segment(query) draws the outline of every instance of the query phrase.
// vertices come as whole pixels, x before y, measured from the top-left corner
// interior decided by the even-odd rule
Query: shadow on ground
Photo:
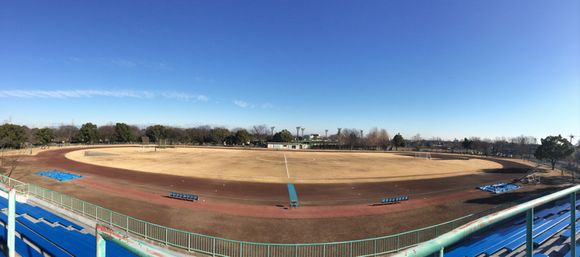
[[[517,167],[519,168],[511,168],[493,169],[483,169],[484,174],[485,173],[496,174],[527,174],[529,168],[521,168]]]

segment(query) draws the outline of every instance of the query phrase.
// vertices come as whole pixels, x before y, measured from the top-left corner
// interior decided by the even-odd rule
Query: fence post
[[[534,212],[532,207],[531,209],[527,210],[526,213],[526,251],[525,256],[528,257],[532,257],[533,253],[533,220]]]
[[[126,216],[126,231],[128,234],[129,230],[129,216],[128,215],[124,215]]]
[[[571,221],[570,219],[571,225],[570,223],[571,229],[571,237],[570,235],[571,243],[571,256],[577,256],[576,253],[576,223],[576,192],[574,192],[570,194],[570,202],[571,206],[570,207],[571,212],[570,210]]]
[[[167,247],[168,243],[168,229],[169,228],[165,227],[165,244]]]
[[[240,242],[240,248],[239,246],[240,250],[239,256],[242,257],[243,257],[243,242]]]
[[[267,257],[270,257],[270,244],[268,244],[267,247]]]
[[[298,255],[298,245],[295,245],[294,249],[295,247],[295,252],[294,250],[295,254],[295,257],[299,256]]]
[[[349,249],[350,247],[349,253],[350,257],[353,257],[353,244],[352,240],[349,244]]]
[[[214,236],[212,243],[212,256],[215,256],[216,250],[216,239]]]

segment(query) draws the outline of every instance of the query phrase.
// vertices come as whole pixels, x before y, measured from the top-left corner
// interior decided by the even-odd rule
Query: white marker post
[[[15,205],[16,191],[13,187],[8,194],[8,215],[7,234],[7,238],[8,256],[11,257],[15,257]]]

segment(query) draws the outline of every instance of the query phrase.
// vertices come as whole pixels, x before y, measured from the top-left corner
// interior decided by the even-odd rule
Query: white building
[[[282,142],[281,142],[268,142],[267,147],[267,148],[271,149],[288,150],[292,150],[307,149],[309,148],[309,144],[303,143]]]

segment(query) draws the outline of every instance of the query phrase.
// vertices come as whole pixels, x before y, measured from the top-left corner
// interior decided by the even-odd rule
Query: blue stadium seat
[[[41,257],[44,255],[23,241],[26,239],[44,252],[52,256],[94,256],[96,250],[95,241],[96,239],[94,235],[81,233],[79,230],[69,230],[59,226],[51,226],[41,221],[35,223],[23,216],[16,217],[16,231],[20,234],[22,238],[16,237],[15,244],[17,252],[24,257]],[[37,218],[41,218],[47,221],[56,222],[63,224],[73,224],[82,229],[83,228],[53,213],[47,211],[41,208],[22,203],[17,202],[17,214],[30,213]],[[107,242],[107,256],[118,257],[131,257],[135,255],[122,247],[113,242]],[[0,212],[0,221],[7,225],[7,215]],[[0,227],[0,237],[5,236],[6,230]],[[0,197],[0,205],[7,202],[5,198]],[[1,252],[0,257],[5,256]]]
[[[576,248],[576,252],[577,254],[580,253],[580,243],[576,243],[575,250]],[[571,254],[571,250],[570,250],[563,256],[566,257],[572,257]]]
[[[502,249],[506,249],[511,251],[525,244],[525,218],[519,217],[502,224],[493,229],[474,236],[447,250],[445,256],[455,257],[476,256],[483,254],[488,256],[497,252]],[[538,210],[538,219],[534,225],[534,241],[540,245],[553,236],[567,227],[570,220],[569,205],[566,201],[559,204],[561,205],[551,206]],[[580,222],[576,227],[580,227]]]

